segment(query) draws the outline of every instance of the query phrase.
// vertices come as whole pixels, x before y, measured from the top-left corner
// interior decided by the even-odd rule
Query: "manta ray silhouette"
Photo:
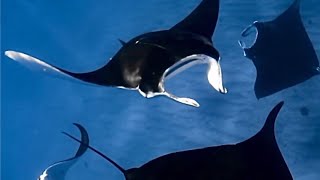
[[[247,140],[233,145],[225,145],[209,147],[201,149],[190,150],[168,154],[157,158],[150,161],[138,168],[133,168],[126,170],[120,166],[108,157],[89,145],[87,146],[92,150],[97,153],[111,163],[122,172],[127,180],[208,180],[217,179],[232,180],[236,179],[243,180],[292,180],[291,174],[281,153],[276,141],[274,128],[276,118],[280,110],[284,103],[280,101],[272,110],[268,116],[263,128],[255,135]],[[81,141],[67,133],[64,133],[68,136],[81,143]]]
[[[260,22],[256,21],[245,29],[242,33],[243,38],[247,36],[255,29],[257,33],[255,42],[252,46],[248,48],[243,41],[239,41],[240,46],[243,48],[245,56],[251,60],[256,68],[257,74],[256,81],[254,86],[255,94],[258,99],[268,96],[277,92],[305,81],[314,76],[320,73],[319,62],[311,41],[309,38],[302,21],[300,14],[300,0],[295,0],[293,4],[284,12],[274,20],[266,22]]]
[[[81,136],[81,143],[74,157],[61,161],[55,163],[51,165],[47,168],[44,171],[40,176],[38,179],[39,180],[63,180],[66,174],[69,169],[86,151],[88,147],[89,143],[89,139],[87,131],[79,124],[74,123],[75,126],[80,130]]]
[[[166,91],[164,84],[164,80],[169,78],[186,69],[193,65],[201,63],[208,63],[208,70],[207,75],[209,83],[218,91],[225,94],[227,91],[224,87],[222,81],[222,76],[220,64],[220,56],[217,50],[213,46],[212,38],[217,22],[219,11],[219,0],[203,0],[194,11],[193,11],[183,20],[169,29],[160,31],[146,33],[133,38],[127,42],[120,40],[122,47],[106,65],[99,69],[91,72],[83,73],[74,73],[49,64],[26,54],[14,51],[6,51],[4,54],[13,59],[34,69],[39,69],[44,72],[67,77],[72,77],[86,82],[104,86],[110,86],[128,89],[137,90],[145,97],[149,98],[160,95],[166,96],[176,101],[193,106],[198,107],[199,105],[195,100],[188,98],[178,97]]]

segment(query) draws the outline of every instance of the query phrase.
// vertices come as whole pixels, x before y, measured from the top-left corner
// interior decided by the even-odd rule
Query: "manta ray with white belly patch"
[[[225,94],[228,91],[223,86],[221,69],[220,64],[220,56],[217,50],[213,46],[212,38],[217,22],[219,11],[219,0],[203,0],[194,11],[193,11],[184,19],[170,29],[146,33],[138,36],[127,42],[121,41],[122,47],[106,65],[97,70],[85,73],[75,73],[49,64],[23,53],[12,51],[6,51],[5,54],[12,59],[21,63],[48,73],[53,73],[78,79],[90,83],[105,86],[110,86],[128,89],[138,90],[144,97],[149,98],[160,95],[163,95],[182,103],[193,106],[198,107],[199,105],[194,99],[178,97],[166,91],[164,84],[164,80],[169,78],[193,65],[201,63],[208,63],[208,69],[207,76],[210,84],[218,91]]]
[[[119,165],[108,157],[89,145],[87,147],[97,153],[111,163],[122,172],[126,180],[214,180],[212,179],[221,180],[292,180],[293,178],[277,144],[275,136],[275,124],[277,116],[284,103],[280,101],[272,110],[269,114],[264,125],[260,131],[250,138],[242,142],[235,144],[217,146],[171,153],[154,159],[137,168],[124,169]],[[67,133],[64,133],[73,139],[81,143],[81,141]]]

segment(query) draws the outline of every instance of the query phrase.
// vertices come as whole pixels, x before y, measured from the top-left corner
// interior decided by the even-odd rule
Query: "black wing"
[[[202,0],[202,1],[195,10],[192,11],[187,17],[177,24],[171,28],[171,30],[175,30],[186,31],[202,35],[206,37],[211,40],[213,34],[216,26],[219,12],[219,0]]]

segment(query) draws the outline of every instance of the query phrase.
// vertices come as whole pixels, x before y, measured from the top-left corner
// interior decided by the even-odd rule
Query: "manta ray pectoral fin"
[[[220,4],[219,0],[202,0],[202,2],[184,19],[171,28],[171,30],[179,30],[191,32],[193,33],[202,35],[211,40],[213,33],[214,33],[218,18],[219,12],[219,4]]]
[[[68,74],[64,72],[60,69],[49,64],[41,60],[21,52],[13,51],[5,51],[5,55],[11,59],[23,65],[31,70],[40,72],[45,73],[51,76],[73,81],[77,81],[79,80],[75,78]]]
[[[178,97],[174,95],[167,92],[165,92],[161,94],[164,95],[175,101],[179,102],[183,104],[189,105],[194,107],[198,107],[200,106],[198,102],[193,99],[184,97]]]
[[[71,81],[74,82],[86,83],[87,85],[98,86],[102,80],[98,77],[101,72],[99,72],[100,69],[98,70],[86,73],[76,73],[70,72],[61,68],[51,65],[41,60],[21,52],[13,51],[5,51],[5,55],[11,59],[19,63],[33,71],[37,71],[53,77]],[[105,69],[104,80],[104,84],[107,84],[114,85],[112,84],[115,78],[110,78],[111,75],[107,75],[108,71],[106,70]],[[104,67],[100,70],[104,71]]]
[[[51,165],[43,171],[43,173],[39,176],[38,180],[63,180],[68,170],[73,164],[77,162],[80,157],[85,153],[88,148],[89,141],[89,137],[87,132],[80,124],[74,123],[75,126],[80,130],[81,136],[81,140],[79,140],[81,143],[75,155],[71,158],[61,161],[55,163]]]

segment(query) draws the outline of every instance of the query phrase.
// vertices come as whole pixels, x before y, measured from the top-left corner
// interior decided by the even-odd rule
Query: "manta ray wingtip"
[[[274,132],[274,128],[276,119],[280,111],[284,104],[284,101],[280,101],[271,111],[268,116],[263,128],[264,129],[268,129],[273,131],[271,132]]]
[[[4,53],[7,57],[10,52],[10,50],[8,50],[4,52]]]
[[[284,105],[284,101],[283,100],[279,102],[279,103],[275,106],[280,108]]]
[[[39,176],[38,180],[57,180],[64,179],[66,174],[67,174],[68,169],[75,163],[77,162],[78,158],[80,158],[86,151],[88,149],[89,139],[87,131],[83,128],[80,124],[74,123],[78,128],[80,130],[81,136],[81,140],[79,140],[81,143],[77,151],[73,157],[60,161],[57,162],[51,165],[43,171],[43,173]],[[65,132],[61,132],[64,134],[72,138],[72,136]]]
[[[12,50],[8,50],[4,52],[4,55],[13,60],[15,60],[15,58],[18,52]]]
[[[84,129],[84,127],[78,123],[71,123],[80,129]]]
[[[301,0],[294,0],[293,4],[292,2],[292,7],[296,8],[300,8],[300,6]]]
[[[80,146],[85,146],[87,150],[87,148],[88,148],[92,150],[92,151],[96,153],[109,162],[113,165],[124,174],[126,174],[126,170],[123,168],[110,158],[105,155],[96,149],[90,146],[88,141],[88,143],[83,142],[83,140],[80,140],[73,136],[68,133],[64,132],[61,132],[70,138],[74,140],[79,143],[80,143]],[[80,128],[79,129],[81,128],[87,132],[84,127],[77,123],[72,123],[76,126]]]

